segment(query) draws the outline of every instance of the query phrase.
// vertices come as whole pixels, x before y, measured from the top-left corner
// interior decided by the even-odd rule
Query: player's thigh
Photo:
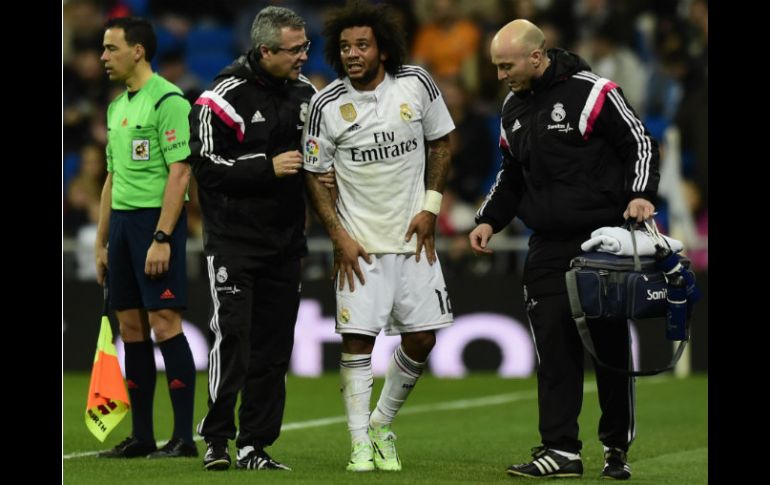
[[[395,301],[392,316],[392,323],[386,331],[387,335],[415,332],[442,328],[450,325],[453,321],[453,315],[451,302],[439,260],[431,266],[424,254],[418,263],[413,255],[398,255],[398,283],[395,295]]]
[[[389,269],[389,255],[371,255],[372,264],[368,264],[364,259],[359,257],[359,263],[365,278],[365,284],[356,286],[355,290],[351,292],[347,285],[341,290],[336,288],[337,313],[335,332],[342,334],[349,333],[376,336],[386,325],[392,309],[395,289],[390,277],[392,273]]]

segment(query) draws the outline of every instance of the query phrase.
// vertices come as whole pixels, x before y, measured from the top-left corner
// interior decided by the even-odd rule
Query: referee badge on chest
[[[400,113],[401,119],[405,121],[409,121],[413,118],[413,114],[411,109],[407,103],[404,103],[400,105]]]
[[[344,120],[348,122],[352,122],[357,118],[357,113],[353,104],[351,103],[346,103],[340,107],[340,112]]]
[[[133,139],[132,142],[132,160],[139,161],[144,161],[149,160],[150,156],[149,141],[148,139]]]

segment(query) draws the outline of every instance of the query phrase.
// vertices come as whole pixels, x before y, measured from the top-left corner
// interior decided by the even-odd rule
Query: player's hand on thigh
[[[360,244],[345,233],[344,235],[336,240],[334,244],[334,250],[335,268],[338,279],[338,289],[342,291],[346,280],[352,293],[355,290],[354,273],[358,278],[362,286],[365,284],[365,280],[364,275],[359,263],[359,257],[363,258],[368,264],[371,264],[371,257]]]
[[[430,265],[434,264],[437,259],[435,248],[435,231],[436,215],[428,211],[423,210],[414,216],[407,230],[404,241],[409,242],[413,234],[417,234],[416,261],[419,262],[422,249],[425,248],[428,261]]]

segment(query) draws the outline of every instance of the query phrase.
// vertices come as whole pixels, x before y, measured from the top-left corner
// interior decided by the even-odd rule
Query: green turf
[[[465,379],[445,380],[424,376],[393,425],[404,470],[396,473],[378,472],[355,474],[344,471],[349,452],[349,439],[344,422],[312,427],[302,423],[315,419],[341,417],[343,413],[337,374],[315,379],[288,377],[288,398],[284,423],[296,427],[285,431],[270,451],[276,458],[294,468],[294,472],[249,471],[203,472],[201,463],[204,444],[198,441],[201,458],[162,460],[105,460],[92,455],[72,457],[76,453],[93,452],[114,446],[130,433],[130,417],[126,418],[104,443],[99,443],[87,430],[83,417],[89,375],[66,373],[63,380],[63,467],[65,484],[186,484],[307,483],[361,484],[366,483],[452,484],[528,482],[508,477],[504,471],[508,464],[529,459],[529,449],[539,443],[537,428],[536,383],[534,379],[502,379],[492,375],[474,375]],[[707,376],[696,376],[687,379],[665,378],[640,378],[637,387],[637,438],[629,455],[634,484],[704,484],[708,482]],[[589,375],[580,423],[585,473],[583,479],[573,483],[609,483],[597,478],[602,465],[602,451],[596,435],[599,412],[593,377]],[[159,375],[155,409],[155,439],[164,440],[170,437],[172,422],[168,392],[159,384],[166,380]],[[203,417],[206,407],[206,375],[198,374],[195,423]],[[377,379],[373,399],[377,397],[383,381]],[[429,408],[452,402],[439,410]],[[497,399],[473,400],[493,396]]]

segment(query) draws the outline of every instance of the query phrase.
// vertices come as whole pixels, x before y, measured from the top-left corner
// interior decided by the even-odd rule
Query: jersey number
[[[451,304],[448,293],[446,288],[444,288],[444,294],[442,297],[442,292],[438,289],[434,290],[437,296],[440,308],[441,314],[446,314],[447,312],[452,313],[452,309]]]

